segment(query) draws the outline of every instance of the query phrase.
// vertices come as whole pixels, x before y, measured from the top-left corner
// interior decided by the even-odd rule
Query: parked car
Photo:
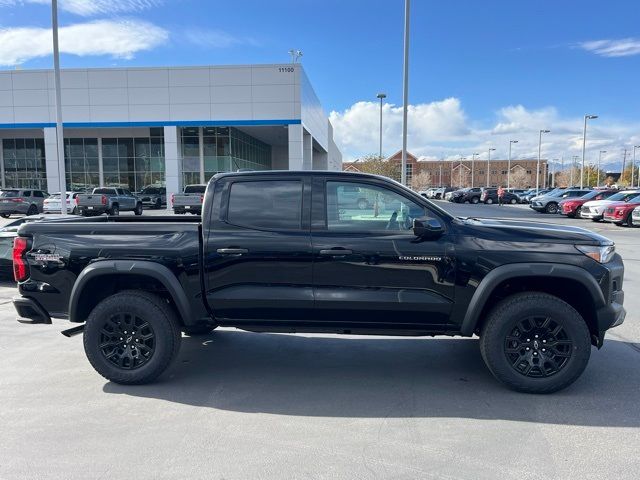
[[[588,193],[578,198],[567,198],[560,201],[559,206],[560,213],[569,217],[581,218],[581,211],[584,204],[589,201],[597,201],[606,199],[617,193],[617,190],[593,190]]]
[[[14,220],[0,228],[0,276],[4,279],[10,278],[13,279],[13,258],[12,256],[14,240],[18,235],[17,233],[20,226],[24,223],[45,220],[49,220],[57,218],[67,218],[61,215],[41,215],[25,216]]]
[[[611,222],[618,226],[626,225],[631,227],[634,226],[632,213],[635,208],[640,205],[640,196],[636,196],[626,201],[615,202],[606,206],[603,216],[603,220],[607,222]]]
[[[92,194],[79,194],[76,198],[77,212],[84,216],[90,216],[99,215],[105,213],[116,216],[122,211],[132,211],[137,215],[142,215],[143,211],[143,205],[139,198],[126,189],[110,187],[103,187],[99,188],[94,188]]]
[[[580,214],[581,218],[591,219],[593,221],[597,222],[603,219],[604,213],[607,206],[613,203],[621,201],[626,202],[640,195],[640,190],[624,190],[618,192],[604,200],[587,201],[582,207]]]
[[[428,188],[428,189],[421,191],[417,192],[421,195],[426,198],[432,198],[433,192],[436,189],[434,188]]]
[[[564,199],[569,198],[577,198],[591,191],[588,189],[579,189],[577,190],[562,190],[554,191],[542,196],[535,197],[531,200],[530,207],[531,208],[541,213],[555,214],[559,212],[559,202]]]
[[[136,385],[153,381],[169,367],[179,352],[182,330],[193,334],[210,332],[219,325],[252,331],[406,335],[424,336],[439,335],[479,336],[480,352],[490,372],[505,385],[522,392],[549,393],[571,385],[586,368],[593,346],[602,347],[607,330],[624,322],[623,262],[611,240],[585,229],[521,222],[514,228],[511,222],[492,219],[458,219],[404,186],[376,175],[320,171],[259,172],[215,174],[206,190],[202,221],[106,217],[31,223],[20,227],[13,252],[19,295],[12,300],[22,323],[51,323],[51,316],[68,319],[74,327],[64,332],[67,336],[82,333],[84,349],[93,369],[112,382]],[[368,209],[356,214],[341,207],[340,186],[353,186],[391,199],[400,209]],[[29,360],[52,368],[36,356]],[[74,222],[71,236],[68,223]]]
[[[143,188],[140,192],[136,194],[139,198],[145,208],[146,207],[160,209],[166,204],[166,187],[148,186]]]
[[[13,214],[34,215],[43,212],[44,200],[49,196],[47,192],[41,190],[31,189],[5,189],[0,192],[0,217],[7,218]]]
[[[471,188],[466,188],[455,191],[450,198],[450,201],[457,203],[471,203],[476,204],[480,202],[480,196],[482,191],[482,187],[475,187]]]
[[[60,191],[52,194],[44,200],[43,205],[43,213],[61,213],[61,198]],[[77,210],[76,199],[79,192],[66,192],[66,198],[67,212],[72,214],[76,214]]]
[[[202,210],[202,207],[206,185],[189,185],[185,187],[183,194],[172,194],[171,203],[175,214],[184,214],[188,213],[200,215]],[[353,208],[365,209],[368,204],[368,199],[358,196],[358,192],[350,192]]]
[[[636,227],[640,226],[640,206],[636,206],[632,212],[632,221],[630,225],[630,226],[635,227]]]
[[[542,196],[547,194],[551,192],[553,190],[551,189],[539,189],[537,192],[535,188],[534,189],[530,189],[524,192],[520,196],[522,204],[523,203],[530,203],[531,199],[537,196]]]
[[[445,198],[447,194],[456,190],[455,188],[451,187],[440,187],[436,189],[435,189],[433,193],[431,198],[433,199],[442,200],[449,199]]]
[[[488,204],[499,203],[498,193],[496,188],[485,188],[482,193],[480,198],[483,203]],[[503,203],[515,204],[519,203],[519,199],[518,195],[511,192],[505,191],[503,197]]]

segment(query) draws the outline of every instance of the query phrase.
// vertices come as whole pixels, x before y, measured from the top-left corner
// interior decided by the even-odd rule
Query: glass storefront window
[[[164,146],[163,128],[151,128],[149,137],[123,138],[102,139],[104,186],[127,188],[133,192],[137,192],[148,186],[165,186]]]
[[[1,144],[3,151],[3,157],[5,172],[5,184],[7,188],[32,188],[36,189],[47,190],[45,163],[44,140],[31,138],[22,139],[3,139]]]

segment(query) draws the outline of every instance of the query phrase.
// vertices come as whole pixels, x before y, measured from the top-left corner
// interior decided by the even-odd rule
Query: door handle
[[[238,256],[249,252],[248,249],[242,248],[220,248],[216,250],[216,252],[221,255],[234,255]]]
[[[319,251],[319,254],[325,256],[344,256],[353,254],[352,250],[346,249],[336,248],[332,248],[334,249],[323,249]]]

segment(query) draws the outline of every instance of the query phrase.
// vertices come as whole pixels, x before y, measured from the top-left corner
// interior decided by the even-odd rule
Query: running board
[[[69,337],[71,337],[79,334],[83,332],[85,325],[84,324],[65,330],[61,332],[64,336]]]

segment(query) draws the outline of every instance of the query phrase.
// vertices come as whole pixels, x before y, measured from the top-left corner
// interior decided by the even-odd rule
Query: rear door
[[[388,184],[374,180],[346,180],[317,177],[313,184],[312,239],[314,259],[314,293],[316,305],[315,317],[329,325],[347,324],[353,326],[359,324],[361,328],[376,328],[445,330],[450,327],[449,318],[454,296],[454,267],[451,232],[446,220],[416,200],[408,197],[399,189],[390,188]],[[425,216],[439,220],[448,230],[440,238],[429,240],[416,239],[412,230],[413,219]],[[367,208],[354,208],[351,193],[355,188],[367,202]]]
[[[266,175],[262,177],[250,176],[227,177],[216,181],[211,218],[204,220],[208,228],[204,235],[206,292],[207,300],[220,324],[254,324],[284,321],[294,321],[308,318],[313,310],[312,265],[310,231],[310,176]]]

